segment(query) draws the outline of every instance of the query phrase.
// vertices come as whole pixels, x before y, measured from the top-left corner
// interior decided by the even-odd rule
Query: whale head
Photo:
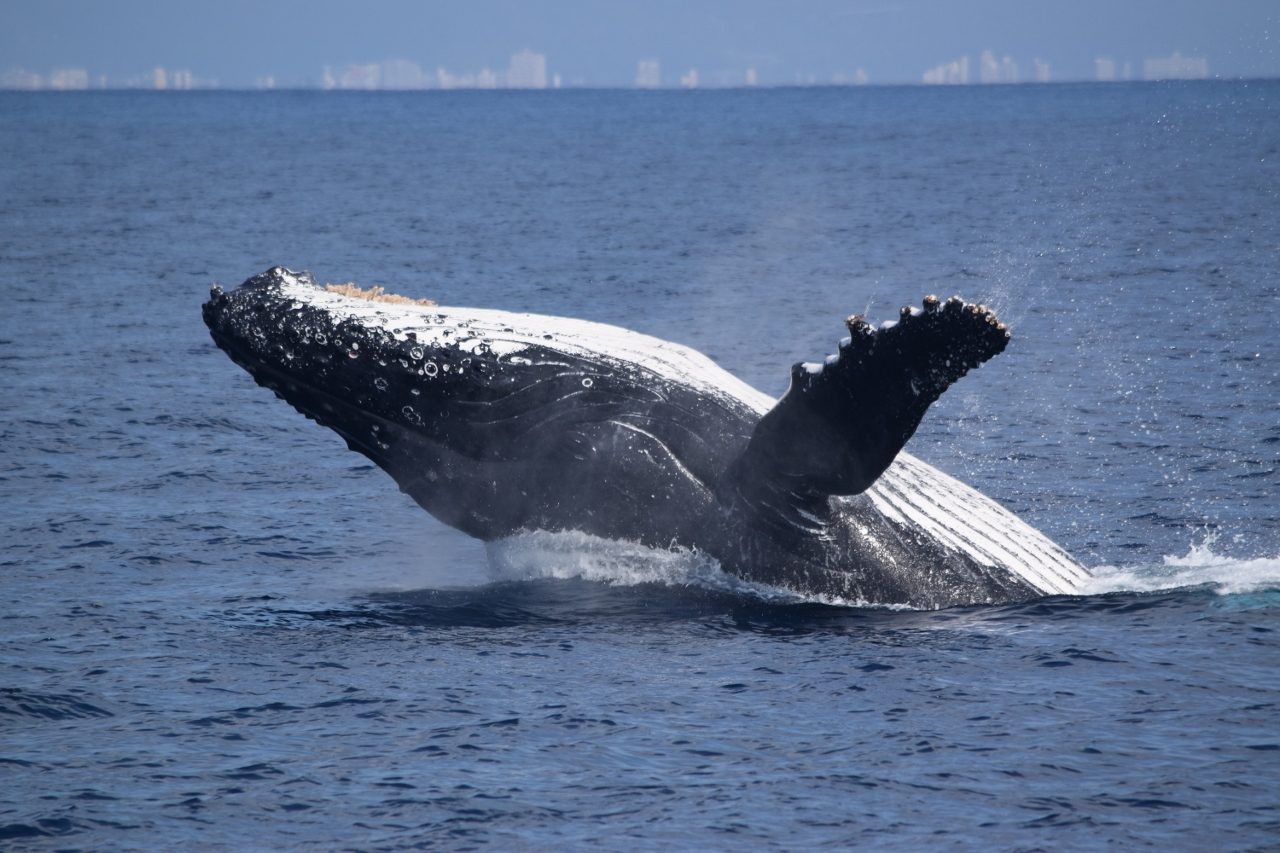
[[[419,408],[424,384],[445,382],[472,369],[461,330],[444,328],[443,317],[429,313],[426,302],[379,300],[377,290],[367,292],[375,298],[352,297],[353,287],[319,286],[306,274],[275,266],[228,293],[215,284],[202,314],[216,344],[256,380],[308,416],[332,428],[371,456],[390,449],[387,435],[382,435],[385,422],[422,423]],[[452,335],[458,335],[452,347],[440,345]]]
[[[468,513],[461,508],[484,505],[486,486],[498,480],[493,453],[504,444],[482,425],[471,422],[514,388],[495,381],[500,356],[524,349],[522,341],[496,341],[470,328],[474,321],[411,299],[366,298],[375,293],[344,286],[318,286],[308,273],[274,267],[227,292],[215,285],[202,313],[215,343],[256,380],[301,413],[338,433],[349,446],[388,472],[407,493],[434,514],[474,535],[488,536],[506,529],[484,513]]]
[[[694,351],[619,328],[583,321],[479,309],[442,307],[401,298],[374,297],[353,287],[318,286],[308,274],[275,267],[226,292],[215,285],[202,313],[215,343],[249,374],[303,414],[340,434],[350,447],[386,470],[409,495],[439,519],[486,540],[525,528],[561,528],[573,523],[605,536],[617,532],[606,525],[592,528],[592,503],[636,501],[633,515],[672,525],[639,501],[652,501],[662,487],[682,495],[671,506],[710,502],[713,479],[727,467],[717,436],[737,433],[743,445],[756,411],[742,394],[760,396]],[[645,495],[635,494],[636,466],[653,466]],[[705,414],[690,423],[691,406]]]

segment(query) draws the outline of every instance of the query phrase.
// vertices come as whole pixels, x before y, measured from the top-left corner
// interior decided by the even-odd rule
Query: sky
[[[567,85],[630,86],[639,59],[658,58],[667,85],[689,68],[697,68],[704,83],[739,80],[747,67],[755,68],[761,85],[782,85],[814,79],[821,83],[862,68],[875,83],[919,82],[925,69],[967,54],[973,62],[983,50],[1010,56],[1029,73],[1034,58],[1050,62],[1054,79],[1092,79],[1094,57],[1105,56],[1140,67],[1145,56],[1207,56],[1212,76],[1280,77],[1280,0],[769,0],[341,0],[0,0],[0,72],[17,67],[43,74],[57,67],[80,67],[115,80],[142,75],[157,66],[185,70],[228,86],[251,86],[260,76],[273,75],[281,86],[317,86],[324,67],[407,58],[429,70],[442,66],[456,73],[506,69],[510,54],[527,47],[547,55],[548,72],[561,75]]]

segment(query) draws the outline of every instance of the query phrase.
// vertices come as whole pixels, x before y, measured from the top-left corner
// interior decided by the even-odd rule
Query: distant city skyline
[[[378,63],[354,63],[343,66],[325,66],[316,84],[307,88],[396,91],[470,89],[562,89],[561,74],[547,74],[547,56],[527,48],[512,55],[505,72],[486,67],[477,71],[456,73],[442,67],[429,70],[410,60],[393,59]],[[163,90],[221,89],[218,80],[196,77],[190,70],[158,68],[114,82],[102,75],[95,79],[84,68],[58,68],[44,75],[19,67],[0,72],[0,89],[65,91],[116,88]],[[997,60],[993,51],[983,50],[977,61],[978,74],[972,75],[968,54],[925,70],[919,81],[925,85],[981,85],[1055,82],[1050,64],[1038,58],[1033,59],[1031,75],[1024,77],[1017,62],[1008,54]],[[1177,52],[1167,57],[1144,57],[1141,77],[1134,77],[1132,62],[1118,63],[1109,57],[1094,57],[1092,80],[1099,82],[1209,79],[1208,57],[1185,57]],[[693,89],[702,86],[699,70],[691,67],[673,79],[663,77],[660,59],[639,59],[632,87],[640,89],[680,88]],[[813,76],[775,86],[859,86],[873,83],[863,68],[851,75],[835,74],[831,80],[820,80]],[[756,68],[748,66],[737,76],[721,74],[715,88],[756,87],[760,85]],[[265,75],[255,79],[254,89],[276,89],[275,75]]]
[[[376,88],[380,89],[618,87],[662,88],[929,83],[959,84],[1280,76],[1280,49],[1271,37],[1280,19],[1280,4],[1258,0],[1131,0],[1125,3],[1079,0],[1071,4],[1040,4],[1003,0],[818,0],[793,4],[748,0],[709,0],[695,4],[653,0],[647,7],[581,0],[531,4],[509,0],[441,0],[430,4],[399,0],[375,0],[363,6],[332,0],[224,0],[219,2],[120,0],[109,4],[82,0],[5,0],[0,6],[0,86],[7,88]]]

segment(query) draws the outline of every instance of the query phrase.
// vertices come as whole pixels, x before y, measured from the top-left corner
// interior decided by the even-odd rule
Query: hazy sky
[[[755,66],[762,84],[789,83],[812,73],[821,81],[863,67],[874,82],[918,82],[924,69],[967,53],[974,60],[983,49],[1013,56],[1028,79],[1033,57],[1050,62],[1055,79],[1092,78],[1094,56],[1109,56],[1140,69],[1142,58],[1173,53],[1208,57],[1211,74],[1226,76],[1280,76],[1280,0],[737,0],[434,0],[5,0],[0,0],[0,71],[17,66],[41,73],[60,66],[76,66],[117,79],[141,74],[154,67],[183,68],[228,86],[251,85],[257,77],[273,73],[281,85],[316,85],[323,66],[401,58],[457,72],[505,68],[510,54],[526,46],[547,54],[549,71],[588,85],[630,85],[640,58],[658,57],[668,84],[689,67],[698,68],[706,84]]]

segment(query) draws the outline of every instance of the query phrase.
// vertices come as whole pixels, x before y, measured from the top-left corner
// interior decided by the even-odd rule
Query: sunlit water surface
[[[928,847],[1252,849],[1280,839],[1280,398],[1275,327],[1280,237],[1280,84],[1142,85],[661,93],[207,94],[0,95],[0,396],[0,516],[5,609],[0,620],[0,845],[67,849],[484,846],[526,848]],[[262,390],[211,345],[198,313],[211,281],[233,284],[276,263],[448,303],[563,314],[620,324],[692,345],[772,395],[783,392],[790,363],[831,353],[849,312],[886,317],[931,291],[994,304],[1016,333],[1009,351],[953,388],[931,411],[909,449],[1004,503],[1096,571],[1091,596],[929,613],[830,607],[738,583],[698,555],[536,533],[487,548],[431,520],[361,458]]]

